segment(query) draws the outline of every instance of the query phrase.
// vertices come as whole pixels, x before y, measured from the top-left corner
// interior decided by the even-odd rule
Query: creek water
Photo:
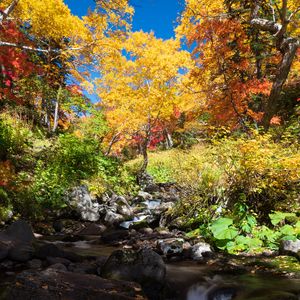
[[[232,274],[224,274],[221,269],[218,271],[212,271],[209,265],[205,264],[200,264],[193,261],[178,261],[180,262],[167,263],[166,287],[166,300],[257,300],[300,300],[300,279],[289,279],[267,275],[249,274],[236,275]],[[57,244],[67,250],[81,255],[96,256],[109,256],[118,247],[109,246],[101,244],[96,244],[93,239],[88,239],[84,241],[68,242],[57,241],[52,239],[47,241]],[[0,299],[6,299],[1,297],[1,290],[4,290],[14,279],[14,274],[0,272]]]
[[[167,273],[166,275],[168,300],[247,300],[300,300],[300,279],[289,279],[270,275],[246,274],[240,275],[224,274],[222,269],[212,272],[210,266],[205,264],[200,264],[194,261],[178,261],[180,262],[167,263]],[[112,252],[119,248],[111,246],[95,244],[92,240],[89,241],[80,241],[72,243],[61,243],[65,249],[81,255],[104,256],[109,256]]]

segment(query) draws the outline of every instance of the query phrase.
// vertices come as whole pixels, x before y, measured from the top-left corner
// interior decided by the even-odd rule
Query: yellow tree
[[[180,84],[184,74],[191,66],[191,62],[189,53],[181,50],[178,41],[172,39],[168,40],[157,39],[152,33],[136,32],[130,35],[122,44],[119,53],[112,59],[108,58],[102,66],[102,77],[96,81],[98,93],[101,99],[101,104],[105,109],[107,121],[114,134],[113,141],[122,141],[129,140],[135,137],[140,141],[140,147],[144,160],[141,170],[141,172],[145,172],[148,162],[148,154],[147,150],[154,128],[162,124],[171,120],[176,110],[183,112],[191,107],[186,98],[182,96],[180,92]]]

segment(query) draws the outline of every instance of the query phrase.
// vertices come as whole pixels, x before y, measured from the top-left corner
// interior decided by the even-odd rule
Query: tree
[[[135,32],[130,35],[122,44],[118,53],[115,57],[109,59],[101,66],[102,72],[102,77],[97,80],[97,90],[101,100],[101,104],[105,109],[106,116],[108,124],[111,129],[111,142],[119,141],[124,143],[138,141],[144,160],[141,170],[142,173],[146,170],[148,162],[148,154],[147,149],[153,136],[154,129],[171,120],[175,113],[176,109],[183,111],[188,107],[187,103],[181,98],[179,86],[184,73],[191,65],[190,57],[188,52],[179,50],[180,46],[178,42],[172,39],[164,41],[156,38],[152,33],[148,34],[143,32]]]
[[[282,88],[287,79],[299,45],[299,4],[295,1],[233,1],[229,0],[207,1],[187,0],[185,10],[182,15],[180,24],[177,29],[179,38],[184,38],[192,45],[196,44],[194,54],[198,65],[194,73],[196,80],[202,84],[200,90],[204,87],[204,98],[208,99],[207,106],[214,115],[216,109],[223,113],[223,117],[227,116],[228,120],[238,119],[241,125],[250,117],[268,129],[272,119],[278,112],[280,107]]]

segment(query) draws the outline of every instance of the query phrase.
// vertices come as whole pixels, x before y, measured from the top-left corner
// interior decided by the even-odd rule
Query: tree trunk
[[[293,60],[296,54],[296,52],[299,46],[299,41],[294,39],[290,39],[286,39],[283,43],[282,51],[284,51],[281,63],[280,63],[277,75],[276,74],[275,80],[272,86],[271,92],[265,107],[265,112],[264,116],[262,120],[262,124],[267,131],[270,126],[270,122],[273,116],[277,114],[280,107],[281,94],[283,86],[287,79],[292,65]]]
[[[147,152],[148,144],[148,138],[146,137],[142,145],[142,150],[141,148],[143,157],[143,163],[141,168],[140,171],[141,174],[145,173],[146,170],[148,165],[148,150]]]

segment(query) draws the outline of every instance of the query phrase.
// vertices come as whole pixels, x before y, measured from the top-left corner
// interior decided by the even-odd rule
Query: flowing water
[[[289,279],[264,275],[251,274],[235,275],[222,274],[222,270],[212,272],[210,266],[191,261],[182,261],[167,264],[167,286],[165,299],[172,300],[268,300],[300,300],[300,279]],[[97,243],[92,238],[87,240],[74,242],[48,241],[57,244],[67,250],[81,255],[96,256],[108,256],[118,248]],[[0,299],[6,299],[1,296],[1,292],[11,283],[14,278],[14,274],[4,273],[0,273]]]

